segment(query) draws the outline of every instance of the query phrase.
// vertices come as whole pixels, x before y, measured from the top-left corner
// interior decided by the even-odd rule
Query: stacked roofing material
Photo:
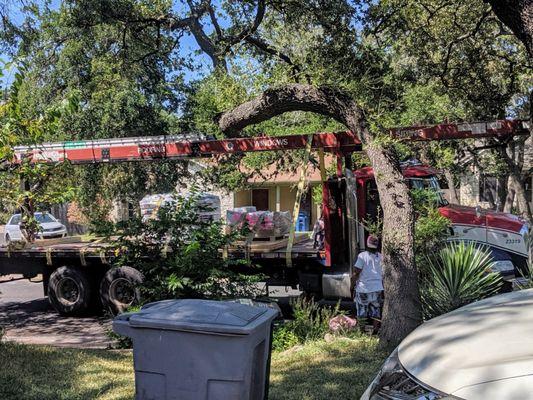
[[[149,195],[143,198],[140,202],[141,214],[144,221],[152,218],[156,218],[160,207],[176,203],[177,197],[173,194],[163,194]],[[202,193],[197,195],[197,205],[202,209],[199,213],[200,219],[208,221],[219,221],[221,218],[221,211],[220,198],[214,194],[208,193]],[[187,193],[182,197],[187,198],[191,196],[191,193]]]
[[[227,211],[227,223],[231,230],[237,230],[248,229],[253,233],[255,238],[279,237],[288,234],[291,226],[291,213],[289,212],[257,211],[255,207],[242,207],[233,209]]]

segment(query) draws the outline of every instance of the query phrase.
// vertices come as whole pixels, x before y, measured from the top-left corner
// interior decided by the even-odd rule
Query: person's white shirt
[[[382,258],[381,253],[377,252],[371,253],[373,252],[364,251],[359,254],[354,266],[361,270],[361,271],[356,284],[356,291],[362,293],[376,292],[384,290],[382,280],[382,265],[381,267]]]

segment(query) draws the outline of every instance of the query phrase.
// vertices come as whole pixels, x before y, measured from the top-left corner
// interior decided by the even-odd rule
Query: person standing
[[[354,275],[356,279],[356,283],[354,289],[354,297],[357,313],[357,317],[363,330],[367,319],[372,319],[374,335],[379,330],[383,300],[383,291],[382,256],[378,249],[379,241],[377,237],[370,235],[367,239],[367,251],[361,252],[358,257],[354,265]]]

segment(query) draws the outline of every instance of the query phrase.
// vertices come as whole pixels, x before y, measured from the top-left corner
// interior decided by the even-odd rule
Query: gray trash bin
[[[269,308],[249,306],[237,303],[202,300],[168,300],[145,305],[140,312],[119,315],[113,322],[113,329],[116,333],[130,337],[133,341],[134,364],[137,400],[230,400],[262,400],[268,396],[267,384],[269,375],[272,323],[278,312]]]

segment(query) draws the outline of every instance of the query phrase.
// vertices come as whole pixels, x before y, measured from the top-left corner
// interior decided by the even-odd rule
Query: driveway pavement
[[[59,347],[88,348],[107,348],[112,343],[104,332],[111,327],[109,320],[100,317],[88,317],[78,318],[61,316],[52,309],[47,300],[43,295],[42,283],[32,283],[26,280],[7,281],[15,276],[0,278],[0,325],[6,329],[4,340],[14,341],[20,343],[30,344],[49,345]]]

